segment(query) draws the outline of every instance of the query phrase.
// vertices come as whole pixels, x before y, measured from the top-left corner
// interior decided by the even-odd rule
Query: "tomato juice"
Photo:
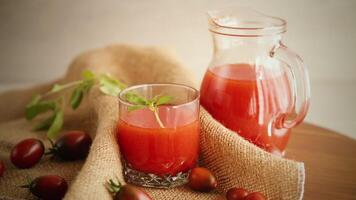
[[[195,166],[198,158],[199,144],[200,125],[195,113],[190,110],[185,108],[171,109],[171,106],[159,106],[159,116],[165,127],[160,127],[152,111],[147,108],[129,112],[119,121],[118,126],[117,138],[120,148],[121,153],[125,161],[132,168],[141,172],[150,173],[157,175],[175,175],[180,172],[186,172]]]
[[[213,117],[225,126],[256,145],[268,151],[278,153],[282,153],[285,149],[291,131],[287,129],[278,129],[274,127],[274,116],[279,114],[288,113],[292,96],[287,74],[282,71],[269,71],[264,67],[253,66],[248,64],[231,64],[229,65],[218,66],[209,68],[205,75],[204,79],[201,86],[201,104]]]

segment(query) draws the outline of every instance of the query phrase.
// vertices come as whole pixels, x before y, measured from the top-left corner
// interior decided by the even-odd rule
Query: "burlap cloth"
[[[98,73],[107,72],[129,84],[160,82],[170,82],[181,83],[195,86],[190,75],[178,61],[164,49],[126,45],[115,45],[87,52],[77,57],[71,64],[64,78],[56,81],[29,89],[12,91],[0,94],[0,159],[5,162],[7,169],[4,175],[0,180],[0,199],[34,199],[25,189],[16,187],[26,182],[26,176],[34,177],[47,174],[58,174],[68,180],[70,184],[69,190],[65,196],[66,200],[101,200],[112,199],[104,186],[105,181],[113,177],[123,180],[119,148],[115,140],[115,132],[118,115],[118,102],[116,98],[103,95],[96,89],[92,90],[89,96],[76,112],[66,110],[64,131],[72,129],[83,129],[95,137],[89,154],[86,161],[68,162],[55,161],[45,158],[32,169],[16,169],[9,160],[9,154],[13,145],[22,139],[32,137],[45,139],[45,132],[32,132],[33,123],[24,120],[24,107],[34,94],[48,90],[54,82],[64,82],[78,79],[83,69],[89,69]],[[201,138],[201,158],[204,165],[213,171],[218,178],[219,186],[215,193],[207,194],[194,192],[184,187],[166,190],[160,189],[146,189],[154,199],[214,199],[231,187],[236,186],[242,187],[252,191],[259,191],[263,193],[270,199],[301,199],[303,195],[305,174],[303,163],[292,161],[274,156],[261,150],[243,139],[217,122],[202,108],[200,117],[202,125]],[[47,141],[45,146],[50,146]]]

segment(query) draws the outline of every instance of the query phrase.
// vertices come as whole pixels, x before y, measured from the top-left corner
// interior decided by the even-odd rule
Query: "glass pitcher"
[[[286,21],[276,17],[267,16],[251,9],[243,8],[233,8],[209,12],[209,29],[213,36],[214,54],[201,85],[201,105],[217,120],[225,126],[256,145],[269,152],[283,156],[292,128],[302,122],[305,117],[309,107],[310,87],[307,69],[299,56],[287,48],[281,41],[286,29]]]

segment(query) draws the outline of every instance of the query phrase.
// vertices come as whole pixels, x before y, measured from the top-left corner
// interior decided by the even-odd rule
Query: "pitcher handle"
[[[278,116],[275,122],[276,128],[285,128],[289,129],[294,127],[303,121],[305,117],[309,107],[310,97],[310,86],[308,73],[307,69],[300,56],[295,53],[287,48],[284,44],[280,43],[274,47],[270,53],[270,56],[277,59],[286,64],[291,74],[292,78],[291,83],[293,97],[292,95],[292,103],[290,108],[288,114],[282,114]]]

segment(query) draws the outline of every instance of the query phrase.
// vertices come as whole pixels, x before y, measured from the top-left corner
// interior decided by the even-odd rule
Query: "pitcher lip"
[[[280,34],[286,32],[286,26],[287,22],[281,18],[267,15],[255,10],[248,7],[233,7],[231,8],[224,8],[226,9],[208,11],[207,13],[209,18],[209,30],[214,33],[231,36],[255,37],[262,36]],[[242,14],[246,16],[237,16]]]

